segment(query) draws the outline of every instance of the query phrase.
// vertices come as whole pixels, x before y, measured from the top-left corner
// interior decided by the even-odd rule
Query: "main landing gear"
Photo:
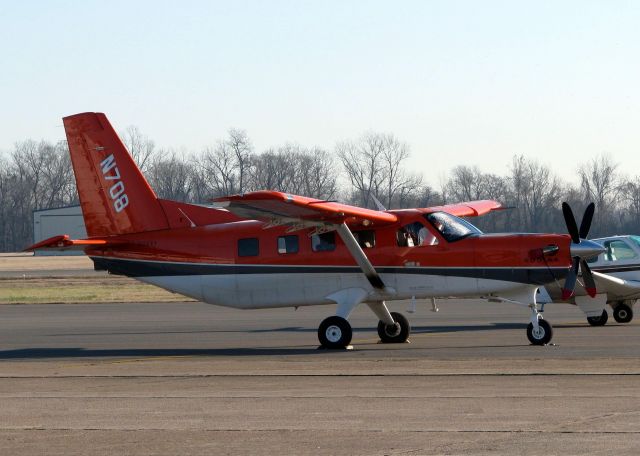
[[[599,316],[591,317],[587,317],[587,322],[592,326],[603,326],[607,323],[608,319],[608,314],[606,310],[603,310],[601,315]]]
[[[322,321],[318,330],[318,338],[322,347],[330,349],[344,349],[351,343],[352,335],[352,329],[350,324],[344,317],[337,316],[331,316]],[[402,314],[395,312],[390,312],[395,324],[389,325],[379,320],[378,329],[378,333],[383,343],[403,343],[407,341],[411,330],[408,319]]]
[[[613,312],[614,319],[619,323],[629,323],[633,318],[633,312],[630,306],[623,303],[619,303],[614,307]]]
[[[619,301],[615,304],[616,305],[612,304],[613,308],[613,316],[616,322],[621,323],[628,323],[632,321],[633,317],[633,311],[631,306],[627,304],[623,301]],[[606,324],[608,320],[608,314],[606,310],[603,310],[601,316],[593,317],[587,317],[588,323],[592,326],[602,326]]]
[[[345,348],[350,344],[352,337],[352,330],[351,326],[347,320],[339,316],[331,316],[322,321],[318,330],[318,337],[320,342],[323,347],[331,349],[341,349]]]
[[[383,343],[403,343],[407,341],[410,333],[410,325],[408,319],[402,314],[395,312],[391,312],[391,316],[396,323],[393,325],[386,325],[383,321],[379,321],[377,330],[380,338]]]

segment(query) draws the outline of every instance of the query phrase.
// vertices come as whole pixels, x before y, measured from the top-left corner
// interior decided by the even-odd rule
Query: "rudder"
[[[105,236],[166,229],[169,225],[167,218],[156,195],[148,183],[105,115],[101,113],[82,113],[63,118],[69,148],[87,232],[90,237]]]

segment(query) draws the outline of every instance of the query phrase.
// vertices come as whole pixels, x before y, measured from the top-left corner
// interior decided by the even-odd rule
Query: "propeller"
[[[573,295],[579,269],[581,269],[584,282],[584,287],[590,297],[595,297],[596,293],[596,287],[592,272],[585,259],[598,255],[604,251],[603,247],[592,241],[586,239],[592,222],[595,206],[593,202],[588,205],[583,216],[579,230],[572,210],[568,203],[562,202],[562,210],[566,225],[572,241],[570,248],[570,252],[572,257],[572,266],[566,279],[562,291],[562,299],[567,300]]]

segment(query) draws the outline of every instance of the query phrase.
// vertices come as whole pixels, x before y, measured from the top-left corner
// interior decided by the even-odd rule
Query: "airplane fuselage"
[[[366,231],[376,244],[362,247],[388,289],[382,292],[371,285],[339,237],[334,235],[332,247],[316,250],[308,230],[289,231],[282,227],[265,228],[265,224],[258,221],[242,221],[205,226],[175,229],[117,236],[118,250],[94,249],[87,252],[98,268],[129,276],[208,303],[245,309],[329,304],[335,302],[330,296],[341,290],[360,289],[367,293],[367,300],[386,300],[437,297],[448,297],[454,289],[456,296],[470,297],[507,292],[520,288],[525,284],[535,286],[565,277],[570,260],[568,255],[569,239],[566,235],[531,235],[507,234],[475,235],[449,243],[429,227],[438,240],[436,245],[398,246],[397,235],[399,227],[423,216],[417,212],[408,216],[404,213],[402,223],[354,231],[354,235]],[[542,258],[534,253],[545,245],[556,245],[560,247],[558,254]],[[295,242],[296,250],[286,253],[283,238]],[[241,242],[249,242],[254,250],[242,252]]]

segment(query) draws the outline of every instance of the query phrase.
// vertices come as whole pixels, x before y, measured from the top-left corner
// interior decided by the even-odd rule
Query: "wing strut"
[[[350,253],[362,270],[368,280],[373,287],[382,291],[393,292],[387,288],[379,275],[358,243],[353,234],[346,224],[346,222],[335,226],[337,231]],[[396,324],[383,300],[373,306],[370,306],[379,319],[390,326]]]
[[[386,288],[381,278],[358,243],[353,234],[346,224],[343,223],[336,226],[337,231],[349,251],[362,270],[365,275],[373,287],[380,290],[384,290]]]

